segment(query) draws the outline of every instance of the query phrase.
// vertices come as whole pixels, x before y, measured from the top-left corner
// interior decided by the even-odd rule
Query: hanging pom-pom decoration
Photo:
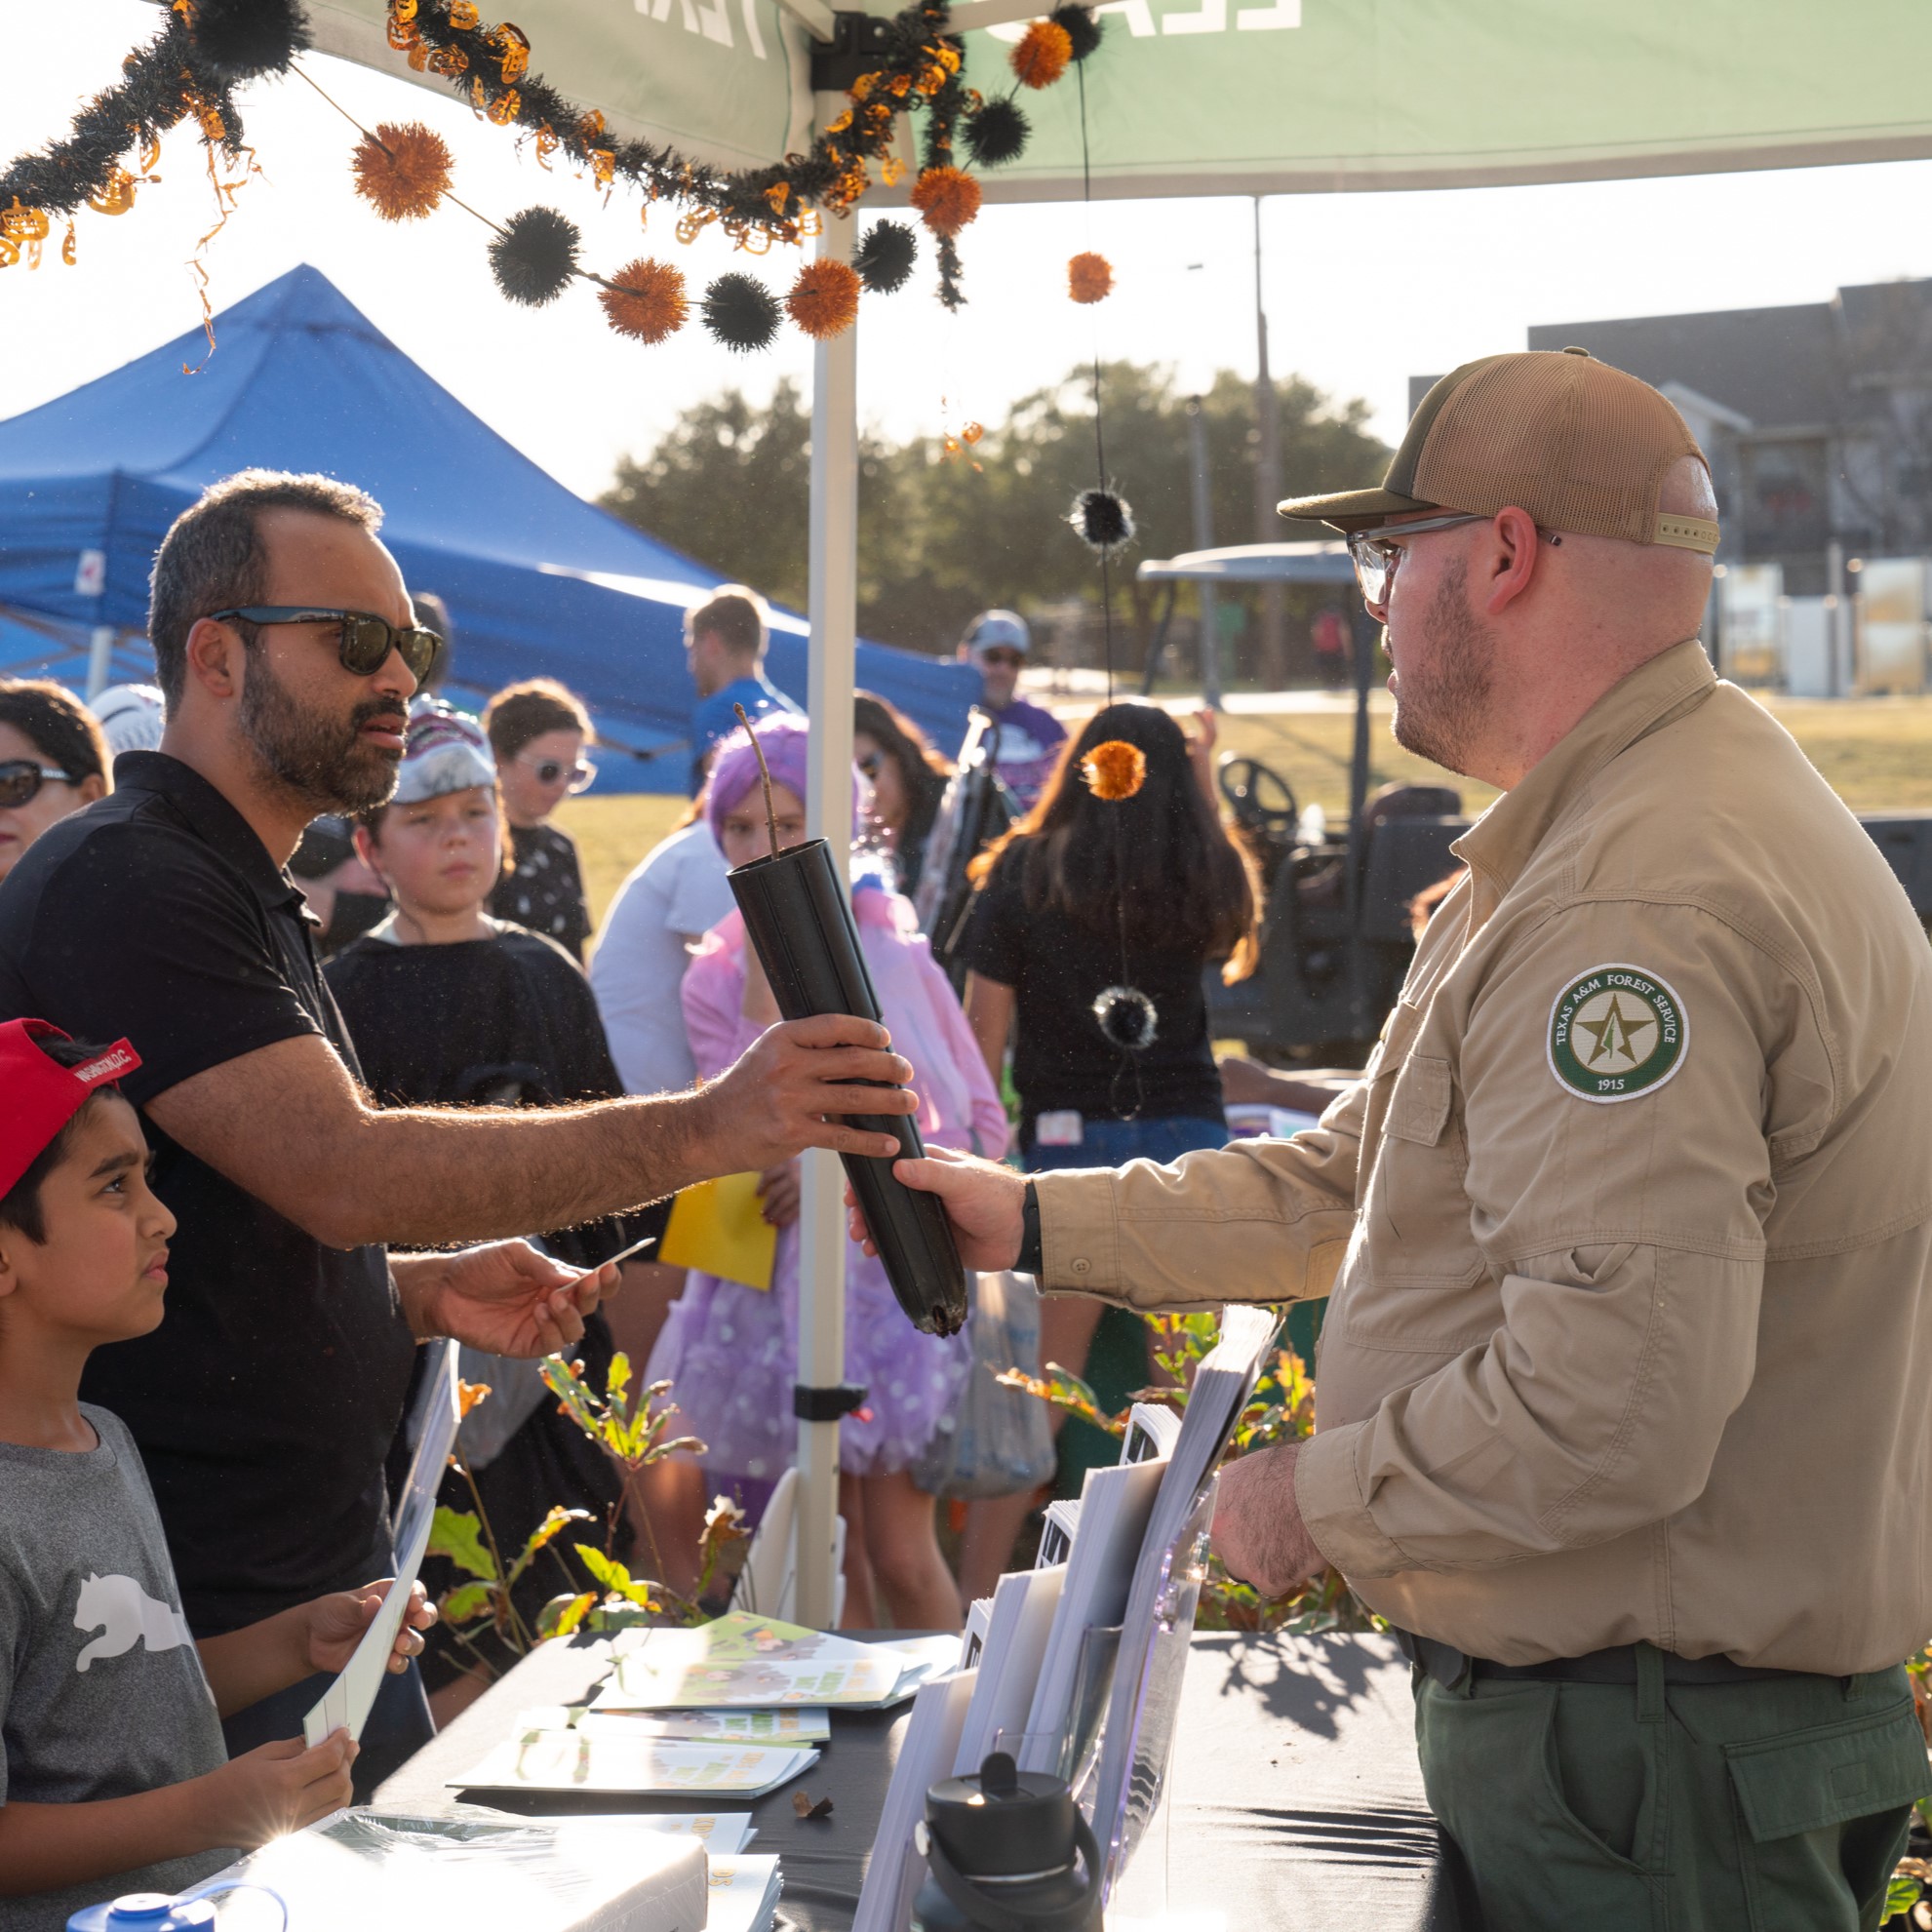
[[[910,278],[917,259],[918,244],[915,232],[904,224],[890,219],[876,222],[859,241],[852,262],[865,289],[874,294],[891,294],[903,287]]]
[[[1034,21],[1011,50],[1009,60],[1013,72],[1021,84],[1031,89],[1045,89],[1060,79],[1073,57],[1073,41],[1067,29],[1050,20]]]
[[[1079,493],[1067,521],[1092,549],[1104,557],[1132,541],[1134,526],[1130,504],[1114,492],[1095,488]]]
[[[1068,265],[1068,286],[1070,298],[1077,304],[1090,305],[1105,299],[1113,290],[1113,269],[1106,257],[1096,253],[1084,252],[1070,258]]]
[[[599,300],[612,330],[649,344],[660,342],[685,325],[690,308],[683,272],[673,265],[640,257],[610,278],[610,284],[600,292]]]
[[[1002,166],[1016,160],[1023,152],[1031,131],[1027,117],[1011,99],[995,97],[986,100],[981,108],[966,122],[966,140],[975,164],[990,167]]]
[[[509,298],[533,307],[546,304],[558,296],[576,272],[579,229],[554,209],[537,206],[514,214],[488,249],[499,290]]]
[[[728,271],[711,284],[702,299],[701,312],[705,328],[718,342],[743,354],[769,347],[779,327],[779,303],[763,284],[748,274]]]
[[[421,123],[394,124],[384,122],[359,142],[350,159],[356,192],[372,204],[382,219],[396,221],[425,217],[437,207],[453,181],[453,156],[443,138]]]
[[[814,340],[830,339],[850,328],[856,319],[861,286],[857,273],[846,263],[829,257],[806,263],[786,298],[785,307],[800,330]]]
[[[1152,1000],[1142,991],[1132,986],[1118,985],[1106,989],[1094,999],[1091,1009],[1104,1035],[1113,1045],[1128,1053],[1142,1053],[1154,1044],[1158,1030],[1158,1015]]]
[[[1102,802],[1117,802],[1131,798],[1140,791],[1145,780],[1147,766],[1145,754],[1139,747],[1122,740],[1108,740],[1092,748],[1081,761],[1082,773],[1092,795]]]
[[[1052,23],[1061,27],[1069,36],[1072,59],[1077,62],[1085,60],[1101,44],[1102,26],[1088,7],[1078,5],[1066,5],[1056,9],[1048,18]]]
[[[921,173],[909,197],[913,206],[919,210],[928,229],[949,240],[975,218],[981,207],[981,187],[975,177],[951,165],[928,168]]]
[[[187,33],[200,59],[229,82],[288,70],[296,55],[311,45],[308,21],[299,0],[195,0],[186,20]]]

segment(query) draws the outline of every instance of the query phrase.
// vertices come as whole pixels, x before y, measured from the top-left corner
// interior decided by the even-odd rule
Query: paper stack
[[[288,1932],[420,1932],[423,1927],[461,1925],[468,1932],[686,1932],[704,1921],[708,1887],[706,1851],[697,1834],[651,1830],[643,1821],[604,1819],[506,1825],[385,1815],[358,1809],[274,1841],[198,1889],[204,1894],[245,1883],[271,1888],[286,1904]],[[236,1892],[220,1907],[220,1924],[249,1932],[278,1924],[274,1904],[258,1892]]]
[[[695,1629],[654,1629],[629,1634],[611,1678],[592,1701],[598,1711],[667,1711],[791,1707],[831,1707],[848,1710],[880,1710],[905,1700],[924,1679],[957,1660],[958,1639],[921,1640],[893,1646],[867,1644],[749,1613],[733,1612]]]
[[[579,1728],[527,1731],[500,1744],[478,1764],[448,1782],[455,1788],[484,1790],[567,1791],[631,1794],[758,1797],[807,1771],[819,1760],[816,1749],[746,1746],[593,1734]]]
[[[709,1916],[705,1932],[764,1932],[771,1925],[782,1887],[777,1856],[742,1856],[711,1862],[709,1880]]]

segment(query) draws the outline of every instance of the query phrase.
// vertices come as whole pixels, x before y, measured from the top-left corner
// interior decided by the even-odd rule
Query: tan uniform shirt
[[[1457,844],[1471,871],[1438,911],[1362,1082],[1310,1132],[1121,1170],[1038,1175],[1045,1285],[1150,1308],[1332,1295],[1318,1366],[1318,1432],[1298,1462],[1296,1496],[1314,1540],[1368,1603],[1399,1626],[1516,1665],[1643,1639],[1677,1653],[1839,1675],[1894,1665],[1932,1632],[1932,951],[1877,848],[1773,719],[1714,673],[1695,640],[1674,648],[1621,683]]]

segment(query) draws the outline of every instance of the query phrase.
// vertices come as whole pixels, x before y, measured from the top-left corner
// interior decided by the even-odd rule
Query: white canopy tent
[[[1932,156],[1932,11],[1919,0],[1628,0],[1608,10],[1589,0],[1103,0],[1107,36],[1086,76],[1092,193],[1109,196],[1300,193],[1680,175]],[[769,165],[808,146],[814,131],[848,105],[844,93],[811,93],[812,47],[837,31],[825,0],[519,0],[517,21],[532,42],[532,65],[570,98],[603,112],[614,133],[665,141],[690,157],[731,169]],[[843,841],[848,820],[856,579],[856,329],[815,348],[810,506],[810,832]],[[808,1156],[802,1219],[801,1382],[822,1388],[844,1379],[844,1244],[841,1172],[831,1155]],[[839,1424],[801,1423],[798,1605],[804,1622],[832,1619]],[[1084,183],[1077,92],[1072,81],[1026,100],[1035,135],[1021,160],[984,177],[988,199],[1078,199]],[[386,45],[384,0],[307,0],[318,48],[441,90]],[[989,93],[1005,85],[1003,24],[1031,17],[1039,0],[962,0],[953,20],[967,31],[966,79]],[[849,257],[852,222],[827,221],[819,254]]]

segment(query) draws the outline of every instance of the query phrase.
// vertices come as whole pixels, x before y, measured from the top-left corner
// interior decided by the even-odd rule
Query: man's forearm
[[[715,1174],[701,1094],[684,1094],[555,1109],[397,1110],[368,1114],[356,1127],[340,1206],[341,1220],[320,1236],[340,1247],[377,1241],[430,1246],[547,1232],[636,1208]]]

